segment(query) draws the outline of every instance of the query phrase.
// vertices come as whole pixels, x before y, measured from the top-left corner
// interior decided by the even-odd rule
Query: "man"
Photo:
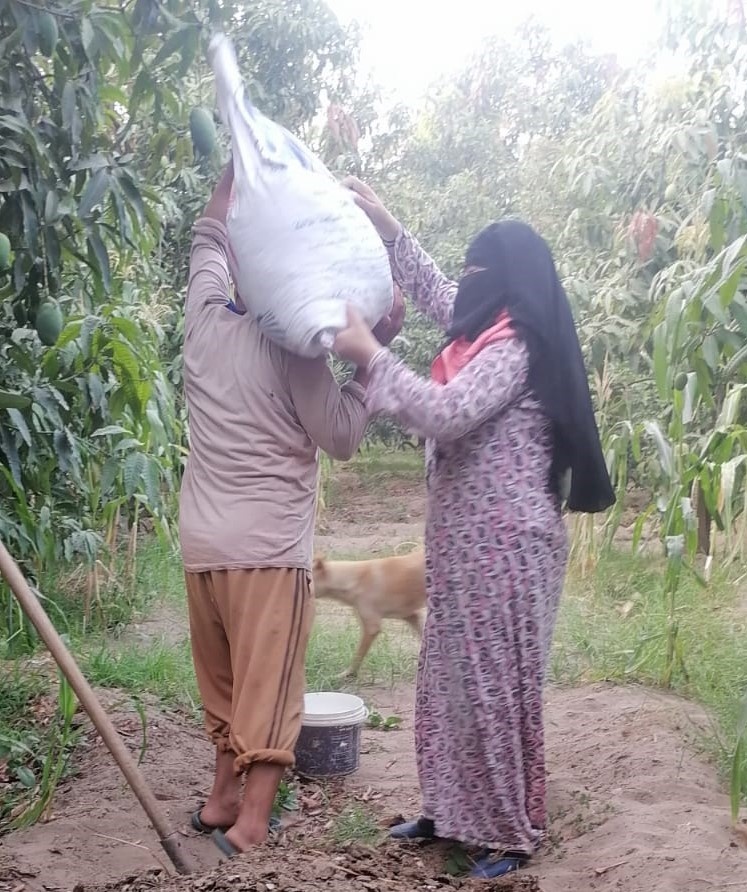
[[[340,460],[351,458],[361,441],[367,421],[363,372],[340,389],[324,358],[310,360],[291,355],[266,338],[237,298],[231,301],[225,220],[234,175],[230,163],[193,232],[185,316],[184,375],[190,422],[190,453],[181,491],[180,534],[188,597],[192,653],[209,736],[216,748],[215,778],[208,800],[191,818],[195,830],[213,834],[216,844],[229,856],[266,841],[274,798],[285,769],[293,764],[303,707],[305,653],[313,616],[310,580],[318,470],[318,447]],[[402,327],[403,305],[399,292],[391,315],[379,329],[387,341]]]

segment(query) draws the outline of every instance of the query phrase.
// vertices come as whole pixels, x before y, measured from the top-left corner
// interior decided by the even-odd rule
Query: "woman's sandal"
[[[489,852],[477,860],[470,874],[471,878],[482,879],[493,879],[508,875],[521,869],[529,863],[530,857],[526,853],[514,851],[505,851],[503,852]]]
[[[435,839],[435,825],[433,821],[420,816],[417,820],[397,825],[391,828],[389,834],[390,838],[400,840],[431,840]]]

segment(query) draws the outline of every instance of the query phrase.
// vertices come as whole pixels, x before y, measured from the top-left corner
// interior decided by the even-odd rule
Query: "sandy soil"
[[[297,809],[288,813],[279,843],[222,865],[213,843],[189,830],[189,816],[210,786],[212,752],[199,727],[182,715],[167,713],[152,703],[148,708],[148,743],[142,767],[165,811],[183,834],[183,843],[200,866],[199,876],[169,879],[168,862],[144,816],[101,743],[90,732],[79,752],[76,774],[61,787],[49,822],[0,838],[0,892],[53,892],[102,886],[118,892],[134,892],[159,887],[170,892],[240,890],[264,892],[333,892],[456,888],[457,881],[445,874],[452,852],[446,844],[339,848],[329,841],[339,815],[354,807],[384,831],[398,816],[418,813],[418,794],[412,735],[413,686],[365,687],[360,690],[368,705],[383,715],[402,716],[402,728],[392,732],[365,730],[360,772],[345,781],[323,787],[308,784],[299,788]],[[640,688],[596,687],[548,690],[546,714],[551,825],[543,852],[528,871],[504,887],[531,892],[722,892],[747,889],[747,853],[742,836],[730,829],[728,799],[714,768],[698,755],[696,743],[709,722],[696,705]],[[347,555],[391,552],[421,539],[424,497],[417,481],[400,480],[386,494],[349,476],[338,480],[317,543],[318,551]],[[135,755],[141,747],[140,720],[121,697],[105,695],[118,729]],[[179,636],[178,620],[169,612],[130,631],[137,640]],[[334,620],[323,610],[319,622]]]
[[[699,758],[687,740],[697,737],[706,720],[696,706],[642,689],[599,686],[570,690],[550,689],[547,704],[548,761],[551,820],[546,848],[529,872],[543,892],[622,890],[629,892],[693,892],[747,888],[747,853],[730,830],[727,798],[712,767]],[[229,864],[222,874],[169,884],[168,889],[221,889],[229,875],[244,878],[236,888],[253,889],[261,879],[257,871],[275,870],[275,879],[262,875],[277,891],[358,888],[354,885],[329,885],[338,872],[352,882],[357,871],[371,882],[361,887],[376,892],[379,880],[392,889],[438,888],[436,878],[444,874],[450,852],[441,845],[408,848],[412,857],[404,860],[397,847],[384,846],[373,859],[361,850],[339,854],[329,849],[328,832],[337,815],[352,805],[373,815],[383,831],[397,816],[415,814],[419,805],[412,743],[412,686],[372,688],[361,691],[367,702],[383,714],[404,717],[400,731],[365,731],[360,771],[346,781],[322,789],[312,785],[300,788],[299,810],[289,813],[281,845]],[[77,776],[63,785],[51,821],[0,840],[0,892],[49,892],[112,882],[123,892],[135,892],[160,881],[152,874],[133,885],[128,877],[156,869],[164,877],[166,861],[155,836],[101,744],[91,735],[81,753]],[[181,716],[163,714],[151,708],[144,772],[167,813],[184,834],[184,844],[204,872],[218,866],[220,855],[209,839],[197,837],[188,827],[189,815],[209,785],[211,752],[199,729],[187,724]],[[117,727],[136,752],[140,745],[139,719],[122,708],[114,712]],[[375,865],[374,877],[359,865],[361,860]],[[291,862],[294,883],[284,878]],[[334,868],[336,856],[345,869]]]

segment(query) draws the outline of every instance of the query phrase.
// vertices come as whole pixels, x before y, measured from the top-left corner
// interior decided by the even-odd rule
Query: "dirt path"
[[[543,892],[588,892],[613,888],[630,892],[697,892],[747,888],[747,855],[729,829],[727,799],[712,768],[696,756],[686,741],[705,721],[697,708],[681,700],[641,690],[598,686],[573,690],[551,689],[547,705],[548,760],[551,821],[546,848],[530,872]],[[79,774],[61,789],[51,821],[0,840],[0,891],[5,892],[48,892],[117,881],[159,867],[160,848],[137,805],[100,744],[92,737],[81,754]],[[322,791],[314,787],[302,788],[300,810],[291,814],[283,848],[265,850],[257,861],[228,871],[251,878],[258,868],[282,871],[292,850],[296,874],[306,869],[308,885],[275,885],[275,890],[338,888],[314,873],[319,857],[306,857],[328,845],[324,840],[339,814],[352,807],[372,817],[383,830],[398,814],[414,814],[419,804],[412,744],[412,687],[362,689],[365,700],[383,714],[403,716],[401,731],[365,731],[360,772],[344,783]],[[220,857],[210,841],[191,834],[187,818],[209,785],[211,752],[199,729],[185,724],[182,718],[151,711],[144,770],[165,810],[184,832],[187,846],[204,871],[217,867]],[[395,850],[385,846],[377,857],[378,879],[414,876]],[[436,845],[417,849],[421,873],[432,878],[442,873],[448,852]],[[139,721],[133,713],[116,711],[116,725],[136,751],[140,745]],[[172,889],[221,889],[215,878],[195,886],[175,884]],[[123,884],[120,888],[132,892],[145,886]],[[392,884],[391,889],[419,888]],[[745,886],[732,886],[742,876]]]
[[[453,888],[455,881],[443,876],[451,851],[443,844],[402,848],[385,845],[372,852],[358,847],[330,852],[330,841],[346,814],[383,834],[394,818],[418,811],[417,777],[412,740],[413,686],[361,688],[367,704],[383,715],[403,717],[400,731],[365,731],[360,772],[343,782],[327,787],[303,786],[298,793],[299,808],[286,816],[286,829],[278,846],[220,867],[218,849],[189,829],[189,815],[205,795],[211,779],[211,750],[199,727],[181,715],[166,713],[152,703],[148,710],[148,737],[143,769],[163,807],[181,831],[202,873],[192,880],[167,879],[162,852],[141,811],[100,742],[90,733],[78,754],[77,775],[60,787],[51,821],[0,839],[0,892],[59,892],[108,884],[119,892],[140,892],[158,886],[169,892],[241,890],[264,892],[338,892],[349,889],[374,892]],[[729,892],[747,889],[747,853],[730,828],[728,802],[715,771],[689,744],[707,723],[697,706],[639,688],[594,687],[548,691],[547,722],[550,823],[545,849],[529,871],[506,887],[525,892]],[[387,483],[344,473],[337,476],[317,542],[318,551],[346,556],[391,552],[421,539],[424,510],[422,484],[416,479],[398,479]],[[166,606],[128,633],[134,642],[162,639],[172,643],[184,637],[183,614]],[[142,744],[140,719],[109,692],[107,699],[117,726],[135,754]],[[339,609],[327,604],[319,612],[319,622],[339,622]]]

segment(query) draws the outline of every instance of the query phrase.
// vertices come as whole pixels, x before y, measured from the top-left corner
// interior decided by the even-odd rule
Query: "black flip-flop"
[[[211,833],[211,838],[220,851],[229,858],[233,858],[241,853],[227,838],[223,830],[216,828]],[[278,818],[271,818],[270,822],[269,831],[271,835],[277,834],[281,828]]]
[[[201,813],[204,803],[192,814],[190,821],[192,828],[197,832],[204,835],[211,835],[215,830],[219,830],[225,833],[231,826],[222,826],[218,827],[204,823],[201,818]],[[273,815],[270,819],[268,827],[270,834],[275,834],[281,831],[281,819]]]
[[[211,838],[220,851],[230,859],[237,856],[242,853],[228,840],[223,831],[219,829],[214,829],[211,834]]]
[[[197,832],[204,835],[210,835],[216,830],[221,830],[225,832],[230,827],[218,827],[204,823],[201,818],[201,812],[204,805],[203,802],[192,815],[190,820],[192,828]]]

